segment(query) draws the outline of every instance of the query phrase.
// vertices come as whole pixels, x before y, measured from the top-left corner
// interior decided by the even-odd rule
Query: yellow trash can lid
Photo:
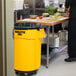
[[[42,38],[45,37],[45,32],[43,28],[38,25],[38,26],[34,24],[29,25],[31,24],[29,23],[17,23],[16,25],[15,23],[14,32],[15,30],[14,35],[15,38],[19,38],[32,39]]]

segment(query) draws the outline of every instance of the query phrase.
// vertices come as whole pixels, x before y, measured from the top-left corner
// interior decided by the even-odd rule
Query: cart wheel
[[[17,71],[14,72],[16,73],[14,74],[19,75],[19,72]]]
[[[25,74],[26,73],[21,73],[18,75],[24,76]]]
[[[48,69],[48,66],[45,67]]]
[[[31,75],[36,75],[37,73],[37,71],[34,71],[27,74],[30,76]]]

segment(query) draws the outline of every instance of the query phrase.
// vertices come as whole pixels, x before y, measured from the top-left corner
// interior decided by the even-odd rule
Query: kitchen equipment
[[[59,38],[57,34],[54,34],[54,38],[52,34],[49,35],[50,39],[50,47],[59,47]],[[42,38],[42,44],[46,44],[47,42],[47,38],[45,37],[46,38]]]
[[[29,4],[23,4],[24,8],[24,9],[28,9],[29,8]]]
[[[68,31],[66,30],[61,30],[60,29],[59,34],[60,41],[68,41]]]
[[[50,47],[59,47],[59,38],[57,34],[55,34],[54,37],[51,35],[50,36]]]
[[[54,4],[53,5],[58,8],[59,4],[59,0],[53,0]]]

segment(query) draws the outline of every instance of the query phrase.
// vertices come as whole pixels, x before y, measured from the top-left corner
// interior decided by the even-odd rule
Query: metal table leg
[[[52,33],[53,39],[52,43],[53,43],[52,47],[54,47],[54,26],[52,26]]]
[[[49,62],[49,38],[50,30],[50,26],[47,26],[47,63],[46,68],[48,68]]]
[[[65,22],[61,24],[63,25],[62,26],[62,27],[64,31],[65,26]]]
[[[52,33],[54,39],[54,26],[52,26]]]

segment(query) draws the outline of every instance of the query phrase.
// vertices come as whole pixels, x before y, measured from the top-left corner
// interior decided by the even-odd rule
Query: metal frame
[[[50,26],[48,26],[46,27],[47,31],[47,61],[46,68],[48,68],[50,62],[49,59],[50,61],[49,49],[50,45],[49,40],[50,40],[49,36],[50,32]],[[54,39],[54,26],[52,26],[52,33]],[[54,40],[53,39],[53,41],[54,41]]]
[[[52,30],[53,42],[51,43],[54,43],[54,26],[52,26]],[[54,47],[54,45],[51,46]]]
[[[50,30],[50,26],[48,26],[46,27],[47,31],[47,59],[46,68],[48,68],[50,62],[49,59],[50,61],[49,49],[50,45],[49,42],[49,38]],[[53,39],[54,39],[54,26],[52,26],[52,31]],[[65,23],[63,21],[62,26],[64,31],[64,27]],[[54,41],[54,40],[53,40],[53,41]]]
[[[46,68],[48,68],[49,64],[49,38],[50,30],[50,26],[47,26],[46,30],[47,28],[47,63]]]

